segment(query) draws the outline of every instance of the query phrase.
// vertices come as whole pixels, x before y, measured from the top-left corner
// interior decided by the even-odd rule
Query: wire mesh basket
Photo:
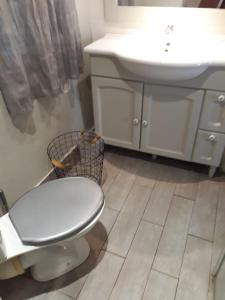
[[[54,168],[57,178],[70,177],[76,176],[89,178],[101,185],[102,181],[102,177],[104,154],[104,140],[93,131],[84,132],[86,131],[73,131],[61,135],[57,137],[49,144],[47,149],[47,153],[52,164]]]

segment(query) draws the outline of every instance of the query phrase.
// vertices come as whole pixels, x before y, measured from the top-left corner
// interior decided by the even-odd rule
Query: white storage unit
[[[210,176],[214,175],[216,168],[220,165],[225,146],[225,86],[221,76],[221,71],[214,70],[193,80],[174,82],[150,82],[131,73],[124,69],[115,58],[92,55],[91,59],[93,100],[96,131],[105,139],[106,144],[132,149],[148,153],[204,164],[210,167]]]

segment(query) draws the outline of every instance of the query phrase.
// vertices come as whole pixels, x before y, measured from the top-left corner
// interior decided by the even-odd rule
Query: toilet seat
[[[65,239],[69,238],[77,233],[84,230],[96,217],[101,211],[103,209],[104,203],[103,193],[100,187],[94,182],[86,178],[76,177],[69,177],[48,182],[34,189],[22,196],[10,210],[9,212],[9,216],[14,226],[16,231],[24,245],[43,246],[58,242]]]

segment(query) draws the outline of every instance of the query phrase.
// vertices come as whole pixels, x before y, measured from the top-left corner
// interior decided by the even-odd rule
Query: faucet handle
[[[170,34],[170,33],[174,32],[174,25],[172,24],[168,24],[165,31],[166,34]]]

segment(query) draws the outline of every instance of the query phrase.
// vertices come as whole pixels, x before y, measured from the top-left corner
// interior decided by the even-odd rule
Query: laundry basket
[[[104,142],[102,138],[92,131],[84,132],[86,131],[73,131],[61,135],[57,137],[49,144],[47,149],[47,153],[52,164],[57,178],[70,177],[76,176],[89,178],[101,185],[102,181],[103,162],[104,156]]]

